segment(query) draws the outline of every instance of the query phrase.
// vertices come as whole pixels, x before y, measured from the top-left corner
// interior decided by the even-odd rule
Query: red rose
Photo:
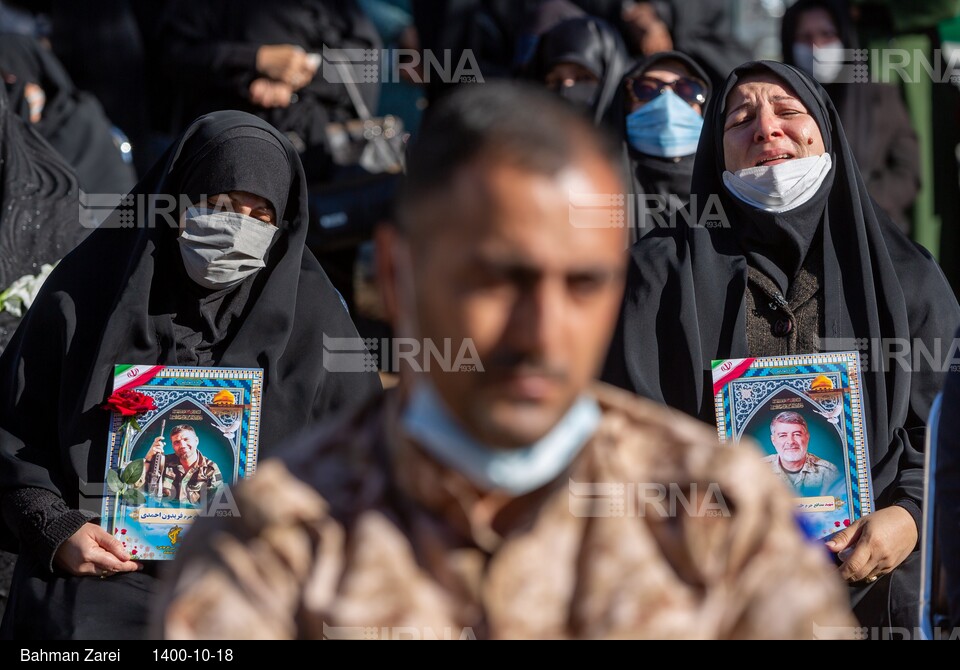
[[[139,392],[131,390],[125,390],[113,393],[102,408],[109,410],[118,412],[124,417],[131,417],[156,408],[155,402],[151,397]]]
[[[850,523],[850,521],[849,519],[845,519],[843,522],[843,524],[845,527],[849,527]]]
[[[841,526],[841,522],[839,521],[835,521],[834,523],[835,527],[839,527]]]

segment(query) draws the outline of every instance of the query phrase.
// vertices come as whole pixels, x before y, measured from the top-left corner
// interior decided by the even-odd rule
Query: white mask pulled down
[[[241,213],[192,207],[185,210],[183,227],[178,242],[185,269],[189,277],[200,286],[210,289],[220,289],[232,287],[265,267],[265,257],[277,236],[278,228]]]
[[[781,213],[795,208],[812,199],[831,170],[832,161],[828,152],[821,155],[785,161],[777,165],[753,167],[740,170],[735,173],[725,170],[722,176],[724,185],[730,193],[742,201],[758,209],[773,213]]]
[[[451,416],[435,388],[428,380],[421,380],[414,388],[408,405],[402,417],[403,429],[425,450],[442,463],[457,471],[482,490],[501,490],[517,496],[528,493],[557,478],[573,461],[596,431],[602,417],[602,411],[593,396],[581,395],[556,425],[544,436],[531,445],[516,449],[495,448],[480,442],[467,433]]]

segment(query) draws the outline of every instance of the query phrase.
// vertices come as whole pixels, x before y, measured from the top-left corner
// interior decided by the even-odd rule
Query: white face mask
[[[822,84],[830,84],[836,81],[845,64],[844,52],[845,48],[843,42],[837,40],[818,47],[803,43],[795,43],[793,47],[794,61],[799,68],[810,74]]]
[[[733,173],[725,170],[722,177],[725,186],[731,194],[751,206],[768,212],[779,213],[793,209],[808,201],[815,195],[831,169],[832,163],[830,155],[826,153],[820,156],[789,160],[777,165],[747,168]]]
[[[178,241],[186,272],[194,282],[208,289],[230,288],[265,267],[265,257],[277,236],[278,228],[240,213],[191,207],[186,210],[184,217],[184,226]]]
[[[451,418],[446,407],[430,382],[424,379],[416,385],[402,419],[403,428],[409,436],[440,462],[460,473],[482,490],[501,490],[513,495],[523,495],[543,486],[558,477],[572,462],[596,431],[602,416],[598,403],[591,396],[581,396],[549,433],[533,444],[519,449],[497,449],[481,443],[472,437]]]

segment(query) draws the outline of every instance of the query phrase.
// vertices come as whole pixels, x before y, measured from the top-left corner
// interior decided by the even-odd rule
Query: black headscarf
[[[793,51],[800,14],[818,8],[825,10],[832,18],[837,30],[838,38],[843,44],[846,49],[859,48],[859,40],[853,23],[849,13],[849,3],[842,0],[798,0],[785,11],[781,24],[781,40],[784,62],[791,65],[795,65]]]
[[[235,191],[255,193],[272,203],[281,226],[293,172],[284,148],[273,135],[259,128],[240,126],[223,131],[213,139],[203,134],[187,137],[173,162],[178,163],[180,155],[192,156],[192,160],[179,171],[179,192],[188,202],[195,203],[210,195]],[[206,366],[215,365],[229,337],[234,319],[240,317],[250,298],[253,282],[248,280],[235,287],[213,290],[202,288],[183,273],[176,258],[163,265],[167,271],[152,296],[158,312],[169,312],[172,316],[177,359],[181,364]],[[172,292],[169,286],[178,286]]]
[[[224,169],[209,178],[216,189],[248,190],[262,197],[285,199],[278,207],[279,233],[265,260],[267,266],[233,288],[211,292],[191,284],[184,270],[177,243],[176,212],[172,222],[161,215],[137,219],[137,227],[123,226],[124,211],[118,210],[55,269],[0,361],[0,492],[21,487],[41,487],[59,495],[73,508],[89,503],[80,493],[88,483],[93,496],[102,483],[109,415],[100,407],[109,394],[114,364],[188,364],[196,361],[197,350],[211,353],[210,364],[227,367],[258,367],[264,370],[263,413],[259,437],[263,456],[304,426],[380,389],[375,373],[329,373],[322,364],[323,337],[358,337],[342,302],[314,257],[304,246],[307,226],[307,185],[297,154],[286,138],[262,120],[242,112],[217,112],[198,119],[130,194],[140,207],[150,193],[178,198],[185,188],[197,188],[203,176],[191,178],[192,170],[208,154],[222,152],[226,141],[251,165],[269,166],[285,156],[286,192],[271,193],[271,175],[262,174],[265,189],[250,181],[256,173],[234,173]],[[190,333],[198,334],[192,346],[182,341]],[[229,172],[236,181],[222,181]]]
[[[77,179],[66,162],[41,139],[36,132],[17,117],[11,109],[4,87],[0,85],[0,293],[22,276],[39,274],[42,265],[56,263],[79,243],[91,229],[80,224]],[[20,320],[8,312],[0,312],[0,352],[12,337]]]
[[[783,296],[788,294],[790,286],[800,270],[821,228],[824,211],[831,193],[836,170],[831,170],[811,199],[793,209],[778,214],[759,210],[734,197],[728,199],[731,209],[727,210],[736,222],[732,230],[750,265],[759,269],[774,281]],[[712,174],[722,175],[725,169],[723,151],[723,110],[728,96],[736,84],[738,78],[729,80],[724,88],[722,100],[718,98],[715,113],[719,115],[719,131],[714,134],[714,165],[700,167],[710,181]],[[833,129],[840,127],[839,121],[830,119],[826,106],[815,98],[809,99],[800,95],[821,132],[826,153],[834,157]],[[804,88],[804,82],[794,75],[801,71],[796,68],[782,68],[776,72],[798,93]],[[711,193],[727,192],[719,178],[700,192]],[[742,77],[757,71],[743,66],[736,70]],[[699,161],[702,154],[702,148],[697,154]]]
[[[74,169],[82,189],[88,193],[126,193],[135,185],[134,168],[124,162],[122,156],[111,135],[111,125],[98,101],[91,95],[78,91],[60,61],[33,37],[5,34],[0,37],[0,70],[7,80],[12,102],[17,114],[27,123],[30,118],[29,105],[24,95],[26,83],[34,83],[43,89],[46,99],[40,120],[32,126]]]
[[[711,82],[706,72],[689,55],[676,51],[666,51],[644,58],[625,74],[619,87],[613,108],[619,116],[617,128],[623,140],[625,167],[627,171],[627,183],[634,187],[628,205],[632,241],[651,231],[659,223],[649,214],[654,203],[647,203],[643,197],[647,195],[657,196],[658,202],[666,205],[666,209],[656,215],[666,223],[676,219],[677,210],[688,205],[695,154],[676,158],[661,158],[640,153],[629,145],[626,132],[626,117],[629,113],[629,98],[626,92],[627,81],[655,67],[659,63],[673,61],[682,63],[692,75],[703,80],[707,87],[707,101],[710,99]]]
[[[620,81],[627,66],[626,49],[617,31],[603,20],[592,17],[570,19],[562,22],[540,36],[535,53],[529,65],[530,77],[541,82],[557,63],[574,63],[582,66],[598,77],[599,84],[591,105],[593,122],[598,125],[605,119],[616,96]]]
[[[710,360],[748,357],[745,301],[748,261],[742,230],[761,225],[765,214],[738,205],[722,184],[723,159],[722,141],[725,99],[742,76],[764,69],[790,85],[817,120],[833,161],[832,182],[819,220],[815,204],[804,224],[822,230],[811,243],[823,247],[824,332],[818,335],[853,343],[888,338],[945,352],[960,321],[960,308],[940,269],[929,253],[906,238],[869,198],[831,100],[817,83],[791,66],[765,61],[745,64],[731,74],[723,90],[708,107],[694,171],[693,193],[705,199],[716,193],[729,219],[730,227],[685,226],[648,235],[632,248],[626,297],[605,372],[606,380],[714,423]],[[884,370],[872,359],[863,374],[865,419],[877,508],[908,499],[919,505],[922,497],[924,431],[930,405],[944,377],[920,355],[909,372],[893,361]]]
[[[191,137],[181,151],[196,157],[183,171],[179,192],[195,203],[201,196],[236,191],[244,191],[257,194],[270,202],[276,213],[278,221],[282,220],[285,212],[292,173],[284,148],[273,135],[261,129],[238,127],[222,132],[214,141],[204,137]],[[205,142],[204,146],[195,149],[198,142]]]

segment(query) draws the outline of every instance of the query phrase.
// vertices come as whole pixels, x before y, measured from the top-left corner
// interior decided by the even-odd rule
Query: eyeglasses
[[[638,77],[630,81],[630,89],[639,102],[649,102],[669,88],[688,104],[705,104],[707,99],[707,88],[705,83],[698,79],[683,77],[669,83],[650,77]]]

